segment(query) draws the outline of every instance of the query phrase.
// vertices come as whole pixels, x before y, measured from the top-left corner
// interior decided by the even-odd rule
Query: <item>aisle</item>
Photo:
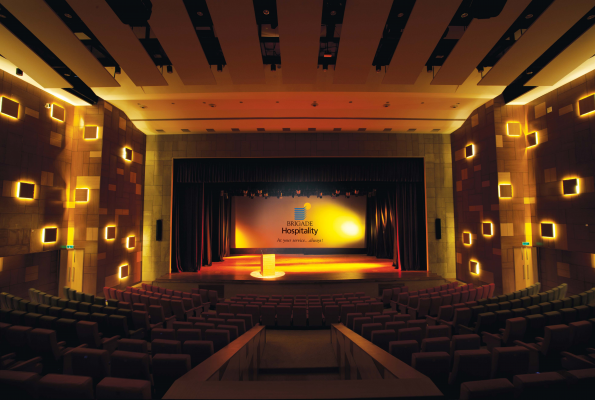
[[[330,343],[330,330],[266,330],[267,341],[263,358],[261,362],[259,373],[259,380],[265,381],[306,380],[340,380],[338,366]]]

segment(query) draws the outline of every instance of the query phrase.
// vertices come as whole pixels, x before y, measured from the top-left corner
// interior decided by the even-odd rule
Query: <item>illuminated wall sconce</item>
[[[595,111],[595,94],[592,94],[579,100],[579,115],[582,116],[589,114]]]
[[[465,147],[465,157],[468,158],[472,157],[474,154],[474,145],[472,144]]]
[[[23,182],[18,182],[17,193],[17,197],[23,199],[34,199],[34,196],[35,184]]]
[[[84,136],[83,136],[85,140],[93,140],[98,138],[98,127],[96,126],[85,126],[84,129]]]
[[[89,189],[87,188],[78,188],[76,189],[75,190],[75,202],[87,202],[89,199]]]
[[[15,119],[18,119],[19,109],[19,103],[10,99],[6,97],[0,97],[0,113],[1,113]]]
[[[554,238],[555,236],[555,224],[553,223],[541,223],[541,236],[547,238]]]
[[[499,197],[502,198],[512,198],[512,185],[510,184],[502,184],[500,185],[499,186]]]
[[[467,232],[464,232],[463,235],[463,243],[467,245],[471,245],[472,243],[472,238],[471,233]]]
[[[507,135],[510,136],[516,137],[521,136],[522,132],[521,125],[519,122],[510,122],[508,123],[507,124]]]
[[[116,227],[114,226],[107,226],[105,232],[105,236],[106,240],[114,240],[116,237]]]
[[[538,139],[537,132],[533,132],[533,133],[526,135],[527,145],[527,147],[532,147],[537,145],[538,143]]]
[[[493,234],[493,226],[491,222],[486,222],[482,223],[482,231],[484,236],[492,236]]]
[[[124,148],[123,151],[123,158],[128,161],[132,161],[133,157],[133,153],[131,149],[129,148]]]
[[[579,180],[576,178],[572,178],[574,179],[569,179],[563,180],[563,194],[566,195],[572,195],[579,194]]]
[[[42,239],[43,243],[53,243],[57,241],[57,232],[58,228],[54,227],[52,228],[44,228],[43,230],[43,234]]]
[[[471,260],[470,261],[469,265],[470,267],[470,272],[473,274],[479,274],[480,272],[479,268],[479,264],[477,261]]]
[[[55,104],[51,104],[51,117],[61,122],[65,122],[65,109]]]
[[[127,237],[127,244],[126,244],[128,249],[131,249],[135,247],[135,236],[129,236],[131,237]]]
[[[119,268],[119,278],[122,279],[128,277],[129,273],[129,265],[127,264],[123,265],[122,264]]]

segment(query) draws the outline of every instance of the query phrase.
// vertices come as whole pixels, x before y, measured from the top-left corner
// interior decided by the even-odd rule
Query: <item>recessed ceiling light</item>
[[[203,16],[204,15],[203,12],[199,11],[197,13],[198,16]]]
[[[270,14],[269,10],[265,10],[267,9],[263,10],[263,14],[265,15],[269,15]]]
[[[404,16],[404,13],[398,13],[397,17],[400,18]]]
[[[593,20],[591,19],[595,18],[595,15],[590,15],[586,18],[589,20]]]
[[[463,13],[462,15],[461,13],[461,18],[466,18],[468,15],[468,13]]]
[[[439,59],[441,59],[445,57],[442,55],[437,55],[436,58]]]
[[[2,14],[0,14],[0,18],[6,18],[6,16]]]
[[[525,17],[525,19],[529,19],[533,18],[533,14],[527,14]]]
[[[67,13],[66,13],[63,15],[67,18],[71,19],[72,17],[72,15]]]
[[[154,56],[153,57],[158,59],[162,58],[161,54],[154,54]]]
[[[336,11],[334,11],[334,10],[330,12],[330,15],[335,16],[337,14]]]
[[[531,75],[534,73],[531,71],[527,71],[526,73],[527,75]]]

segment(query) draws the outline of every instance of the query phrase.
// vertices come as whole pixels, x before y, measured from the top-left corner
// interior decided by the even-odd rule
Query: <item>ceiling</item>
[[[23,78],[77,105],[89,104],[101,98],[121,108],[145,134],[219,133],[269,131],[344,131],[434,133],[451,133],[480,105],[503,93],[508,103],[523,104],[561,84],[578,73],[595,68],[591,59],[595,37],[595,0],[375,0],[370,8],[370,0],[302,0],[298,2],[275,0],[130,0],[124,3],[112,0],[0,0],[0,67],[13,74],[16,66],[25,72]]]

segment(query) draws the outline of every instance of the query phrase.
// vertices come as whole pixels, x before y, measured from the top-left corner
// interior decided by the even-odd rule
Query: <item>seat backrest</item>
[[[457,350],[454,354],[454,362],[452,371],[449,377],[449,385],[457,385],[463,382],[487,379],[490,377],[491,367],[491,353],[487,350]]]
[[[28,335],[29,346],[32,352],[45,358],[49,358],[52,360],[57,360],[61,357],[61,353],[57,343],[57,338],[55,330],[37,328],[30,331]]]
[[[134,352],[118,351],[113,352],[111,356],[111,376],[116,377],[130,379],[136,379],[152,381],[149,369],[150,359],[148,354]]]
[[[457,308],[454,312],[454,318],[453,316],[454,326],[462,325],[467,326],[468,326],[471,316],[471,309],[469,308]]]
[[[554,325],[550,326],[545,326],[544,339],[541,346],[541,353],[545,355],[555,354],[568,349],[571,345],[571,328],[566,325]]]
[[[101,340],[99,336],[98,325],[96,322],[86,321],[79,321],[76,325],[77,333],[80,343],[89,345],[92,348],[98,348],[101,344]]]
[[[431,352],[413,353],[411,357],[411,366],[418,371],[435,381],[445,381],[448,379],[448,375],[450,371],[450,357],[449,353],[441,351],[442,352]]]
[[[502,336],[502,341],[504,346],[511,346],[515,340],[523,340],[526,331],[527,325],[527,320],[523,317],[518,317],[506,320],[506,325],[505,330]]]
[[[524,347],[518,346],[511,347],[497,347],[493,349],[492,356],[491,379],[503,378],[512,379],[514,375],[529,373],[530,351]]]
[[[72,370],[73,375],[82,376],[92,377],[95,385],[101,381],[105,377],[109,375],[109,366],[110,358],[107,350],[80,348],[74,348],[69,354],[71,358]]]
[[[230,331],[223,329],[207,329],[205,332],[205,340],[211,341],[213,344],[215,353],[222,348],[226,346],[230,343]]]

